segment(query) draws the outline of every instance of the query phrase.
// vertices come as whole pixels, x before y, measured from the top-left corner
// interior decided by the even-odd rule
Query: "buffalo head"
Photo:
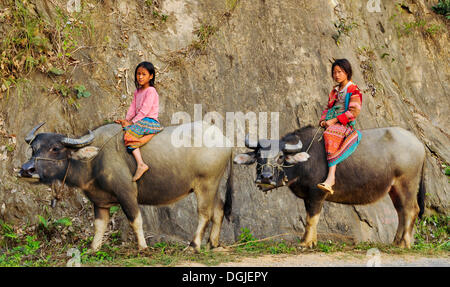
[[[246,147],[253,150],[250,152],[239,154],[234,158],[234,163],[238,164],[249,165],[256,162],[256,169],[257,171],[255,183],[259,186],[260,189],[267,190],[288,184],[289,180],[286,171],[286,169],[290,168],[301,162],[307,161],[310,155],[301,151],[303,146],[301,140],[297,135],[292,134],[280,140],[275,140],[261,139],[256,142],[251,142],[248,135],[246,136],[245,143]]]
[[[36,131],[45,123],[41,123],[32,129],[25,138],[26,143],[30,145],[32,152],[31,158],[22,166],[18,176],[28,178],[34,178],[47,183],[57,179],[62,180],[66,172],[69,160],[72,158],[77,159],[80,155],[80,148],[87,146],[94,140],[94,134],[91,132],[87,135],[77,139],[67,137],[60,134],[52,133],[42,133],[35,135]]]

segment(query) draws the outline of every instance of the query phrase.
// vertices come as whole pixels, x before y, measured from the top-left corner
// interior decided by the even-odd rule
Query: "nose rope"
[[[62,198],[61,193],[62,195],[62,190],[65,184],[66,179],[70,168],[70,161],[68,158],[60,159],[55,159],[40,157],[36,157],[34,158],[34,162],[35,168],[37,165],[37,161],[40,160],[52,161],[57,162],[65,160],[69,161],[68,162],[68,163],[65,174],[63,178],[62,184],[58,187],[60,188],[53,189],[52,187],[51,191],[52,190],[53,199],[51,201],[51,206],[53,209],[56,205],[56,201],[61,199]]]
[[[265,168],[263,167],[268,166],[272,168],[272,169],[277,168],[275,169],[281,170],[286,167],[292,167],[296,164],[288,165],[278,164],[264,163],[266,164],[261,164],[261,165],[260,169]]]
[[[320,126],[319,126],[314,135],[306,151],[306,153],[308,152],[312,145],[312,142],[313,144],[315,138],[317,134],[321,128]],[[321,136],[318,141],[319,141],[323,138]]]
[[[266,166],[271,166],[269,167],[280,169],[286,167],[292,167],[296,165],[294,164],[288,165],[278,164],[264,163],[266,164],[262,164],[261,167],[262,168]],[[305,152],[308,153],[308,152],[312,145],[314,141],[317,134],[321,128],[320,126],[316,131],[308,147]],[[317,140],[319,141],[323,138],[321,137]]]
[[[67,158],[59,159],[55,159],[43,157],[34,157],[34,162],[35,168],[37,165],[37,161],[40,160],[50,161],[57,162],[66,160],[68,161],[68,165],[61,185],[55,192],[53,196],[54,196],[54,198],[51,202],[51,206],[54,208],[56,204],[56,200],[60,200],[61,198],[60,194],[65,183],[70,167],[70,160],[67,156]],[[100,146],[99,151],[100,152],[103,148],[110,140],[118,135],[122,130],[121,128],[119,131],[115,133],[109,138]],[[36,137],[36,135],[30,142],[27,148],[26,153],[28,153],[32,143]],[[85,160],[79,160],[85,162],[90,162],[91,160],[95,158],[95,157]]]

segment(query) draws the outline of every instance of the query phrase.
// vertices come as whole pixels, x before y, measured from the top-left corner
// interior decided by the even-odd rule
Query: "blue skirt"
[[[125,134],[124,137],[125,145],[128,151],[133,151],[133,150],[142,146],[150,140],[152,136],[160,132],[164,129],[158,121],[152,118],[145,117],[141,120],[131,125],[124,127]]]

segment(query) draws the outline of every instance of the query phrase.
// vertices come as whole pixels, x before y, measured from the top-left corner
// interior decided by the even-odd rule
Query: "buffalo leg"
[[[300,246],[308,248],[311,248],[317,245],[317,226],[319,219],[323,203],[323,200],[311,199],[304,199],[307,214],[305,232],[301,240]]]
[[[400,196],[396,190],[397,189],[393,186],[389,191],[389,195],[393,203],[394,207],[396,210],[398,217],[398,225],[396,233],[394,239],[393,244],[398,246],[399,244],[400,246],[400,242],[403,237],[404,229],[404,221],[403,208],[402,203],[399,196]]]
[[[196,252],[200,252],[201,243],[203,238],[204,232],[209,222],[213,216],[213,207],[215,204],[215,199],[217,188],[217,182],[210,183],[206,182],[202,184],[202,186],[195,190],[195,192],[197,199],[197,203],[198,221],[198,225],[195,233],[194,238],[190,245]]]
[[[399,246],[399,247],[410,248],[414,241],[413,232],[414,224],[419,212],[419,208],[417,203],[416,194],[418,187],[418,180],[406,181],[399,179],[394,185],[389,194],[397,211],[399,224],[393,244]]]
[[[143,223],[142,218],[140,210],[134,220],[129,222],[137,238],[139,249],[145,249],[148,247],[147,246],[144,235],[143,228]]]
[[[147,247],[143,231],[143,226],[142,228],[143,223],[141,214],[136,197],[126,192],[121,192],[123,193],[117,194],[117,196],[120,204],[134,232],[137,239],[138,246],[140,250],[148,248]]]
[[[215,202],[214,206],[213,213],[211,220],[212,220],[212,225],[209,239],[207,249],[216,248],[219,246],[219,242],[220,232],[224,216],[223,203],[219,196],[219,192],[216,192]]]
[[[110,216],[108,208],[102,208],[95,205],[94,206],[94,213],[95,219],[94,224],[95,232],[91,247],[94,251],[98,250],[101,246],[103,237],[108,225]]]

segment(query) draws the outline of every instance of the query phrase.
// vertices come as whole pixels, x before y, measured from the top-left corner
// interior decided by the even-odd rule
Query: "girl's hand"
[[[132,124],[132,122],[122,119],[118,119],[120,120],[115,120],[115,122],[122,125],[122,127],[125,127]]]
[[[336,119],[331,119],[325,122],[325,124],[324,124],[327,129],[328,127],[333,125],[337,123],[337,119],[335,118]]]
[[[325,127],[325,125],[326,121],[321,121],[319,124],[320,127]]]

